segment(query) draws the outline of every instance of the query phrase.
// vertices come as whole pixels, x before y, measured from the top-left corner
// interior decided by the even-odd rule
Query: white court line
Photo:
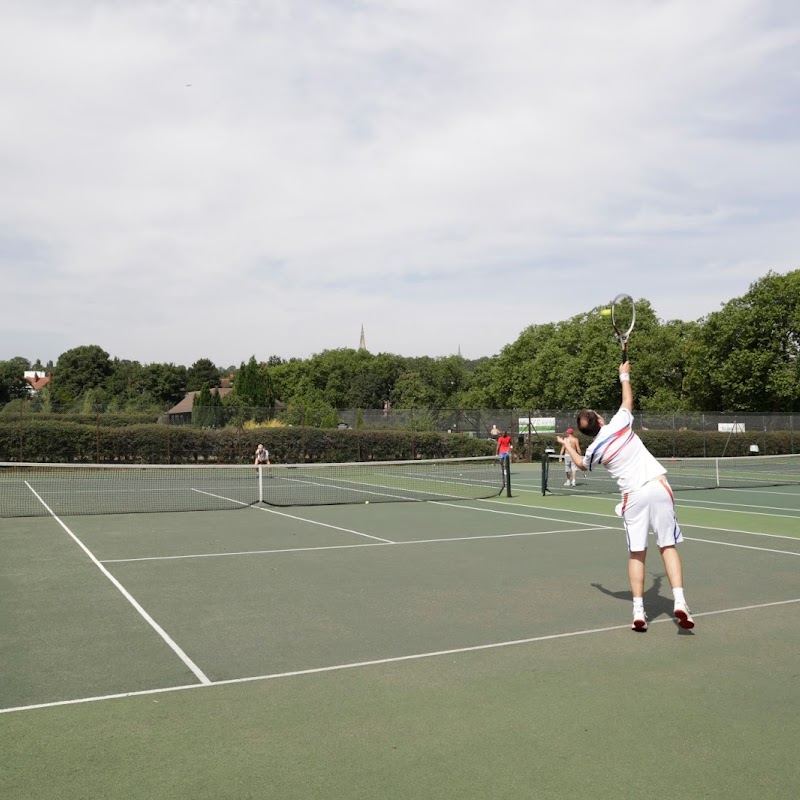
[[[745,511],[737,510],[734,506],[743,508],[768,510],[777,511],[790,511],[790,509],[783,509],[778,507],[760,506],[754,505],[701,500],[690,500],[676,497],[675,505],[678,507],[684,507],[696,510],[710,510],[716,513],[745,514],[749,514],[758,516],[797,519],[800,519],[800,514],[796,513],[782,513],[774,514],[756,510]],[[707,508],[708,505],[723,506],[723,508]]]
[[[504,648],[587,635],[630,629],[630,623],[626,624],[557,634],[435,651],[314,668],[215,681],[202,685],[196,684],[135,691],[0,709],[0,714],[34,710],[156,694],[202,688],[224,686],[311,675],[375,666]],[[708,616],[762,609],[800,602],[800,598],[692,614],[695,619]],[[672,617],[650,621],[650,627],[663,623],[674,623]]]
[[[210,493],[199,489],[192,489],[192,491],[237,504],[242,506],[246,506],[257,510],[289,518],[295,520],[341,531],[372,539],[382,543],[393,544],[391,540],[386,539],[338,526],[304,518],[261,506],[255,506],[227,497]]]
[[[756,490],[759,494],[770,494],[798,498],[798,492],[782,491],[775,489],[767,489],[759,487]],[[719,491],[723,492],[728,491],[737,493],[740,492],[750,492],[755,491],[752,489],[728,488],[720,488]]]
[[[782,539],[786,539],[794,541],[800,541],[800,538],[794,536],[736,529],[724,528],[722,527],[688,523],[679,520],[681,529],[695,528],[748,535]],[[613,513],[580,511],[568,509],[552,509],[556,513],[562,513],[568,515],[596,516],[618,520],[620,519]],[[539,506],[533,506],[525,504],[517,504],[517,507],[538,509],[542,508]],[[611,502],[615,501],[611,498],[601,498]],[[499,502],[501,501],[486,500],[480,502]],[[596,496],[584,499],[601,499]],[[538,518],[533,515],[523,515],[520,516],[531,516],[531,518]],[[560,521],[551,518],[550,521]]]
[[[103,559],[102,563],[108,564],[115,563],[124,563],[146,561],[157,561],[225,557],[304,552],[361,548],[383,547],[396,544],[392,542],[376,542],[374,543],[367,543],[344,545],[336,545],[309,547],[227,552],[200,553],[165,556],[140,557],[111,559]]]
[[[383,547],[390,545],[398,547],[408,545],[457,542],[477,540],[488,540],[518,537],[528,537],[568,533],[594,533],[601,530],[612,530],[606,527],[595,526],[588,528],[530,532],[506,534],[492,534],[461,537],[448,537],[432,539],[388,542],[291,548],[282,548],[267,550],[259,550],[159,556],[112,559],[102,559],[104,564],[146,561],[180,560],[185,559],[206,558],[308,552],[360,548]]]
[[[462,510],[474,511],[521,517],[528,519],[536,519],[551,522],[568,522],[562,519],[510,511],[503,511],[495,509],[490,509],[466,505],[459,503],[453,503],[441,501],[429,501],[433,505],[446,506]],[[585,523],[577,522],[577,524],[582,524],[588,527],[596,527],[605,528],[609,526],[592,523]],[[476,500],[471,502],[482,502],[503,503],[499,500],[489,500]],[[570,513],[555,508],[552,513]],[[539,508],[541,507],[531,506],[519,504],[526,508]],[[589,513],[587,512],[570,512],[573,513]],[[599,516],[606,516],[608,515],[596,514]]]
[[[26,480],[25,484],[53,518],[122,594],[136,610],[192,672],[202,684],[207,685],[212,682],[165,631],[150,616],[138,602],[102,564],[95,556],[52,510]]]
[[[420,498],[415,495],[432,495],[436,497],[447,496],[456,499],[468,499],[456,494],[436,492],[419,489],[412,489],[406,490],[415,496],[391,494],[388,489],[393,488],[403,489],[399,487],[386,487],[379,483],[371,483],[361,480],[351,480],[341,477],[331,478],[337,483],[326,483],[287,476],[281,476],[286,482],[318,486],[328,489],[339,489],[343,491],[350,491],[342,484],[348,484],[355,487],[360,493],[392,498],[403,501],[421,502]],[[426,475],[424,477],[427,483],[444,483],[451,486],[457,482],[453,479],[442,480]],[[491,488],[488,484],[471,482],[459,481],[459,485],[474,486],[479,486],[487,488]],[[413,473],[406,473],[405,477],[418,480],[424,476]],[[404,476],[401,474],[392,473],[398,477]],[[375,491],[366,489],[370,485]]]
[[[709,500],[692,500],[680,493],[676,493],[675,498],[676,507],[694,508],[696,510],[709,510],[716,511],[720,510],[734,514],[744,514],[749,513],[758,516],[798,519],[798,514],[787,513],[783,514],[769,514],[758,511],[738,511],[730,506],[737,506],[749,508],[782,511],[789,511],[780,507],[760,506]],[[600,495],[576,494],[571,496],[580,500],[602,500],[617,503],[616,495]],[[763,492],[759,489],[760,493],[782,494],[786,496],[798,497],[798,493]],[[715,505],[726,506],[722,509],[706,509],[705,505]],[[718,491],[753,491],[744,489],[721,489]],[[520,490],[531,494],[536,490]],[[488,500],[485,502],[498,502],[492,500]],[[588,512],[573,512],[577,513],[590,513]],[[540,506],[528,506],[540,508]]]
[[[788,551],[758,547],[734,543],[703,539],[695,537],[691,537],[686,541],[702,542],[738,548],[754,550],[762,552],[776,553],[778,554],[800,556],[800,552]]]
[[[386,497],[396,499],[402,501],[412,501],[416,498],[412,498],[407,495],[398,495],[389,493],[388,487],[382,487],[378,484],[372,484],[344,479],[337,479],[340,483],[338,484],[327,483],[286,476],[280,477],[288,482],[321,487],[327,489],[337,489],[343,491],[349,491],[345,487],[339,484],[350,484],[355,485],[362,494],[367,494],[382,497]],[[376,490],[369,490],[362,487],[371,486]],[[384,488],[387,488],[387,491],[378,491]]]

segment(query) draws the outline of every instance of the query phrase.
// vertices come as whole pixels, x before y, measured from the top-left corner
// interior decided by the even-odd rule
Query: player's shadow
[[[644,591],[644,604],[648,617],[651,622],[662,616],[672,618],[672,612],[675,602],[670,598],[662,596],[660,591],[665,578],[665,574],[653,575],[653,582],[651,587]],[[632,603],[632,594],[631,590],[621,591],[611,591],[598,582],[590,584],[604,594],[616,599]],[[687,631],[679,628],[680,633],[690,633]]]

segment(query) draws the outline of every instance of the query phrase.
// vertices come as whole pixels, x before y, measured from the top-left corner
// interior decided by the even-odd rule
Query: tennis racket
[[[623,362],[628,362],[628,343],[630,335],[634,327],[636,314],[635,311],[635,305],[632,297],[626,294],[619,294],[613,300],[611,304],[611,320],[615,335],[622,348],[622,358]]]

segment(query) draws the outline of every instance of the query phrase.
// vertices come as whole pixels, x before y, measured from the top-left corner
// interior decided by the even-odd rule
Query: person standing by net
[[[579,441],[574,434],[574,429],[568,427],[564,440],[565,444],[562,444],[560,456],[564,458],[566,478],[565,486],[576,486],[577,466],[566,449],[566,443],[569,442],[571,449],[580,456],[582,455]]]
[[[617,482],[622,494],[622,501],[616,508],[616,513],[623,518],[629,551],[628,570],[633,599],[633,630],[644,632],[648,626],[644,603],[645,563],[649,530],[653,530],[672,590],[674,601],[674,614],[681,628],[690,629],[695,626],[684,595],[682,561],[675,546],[684,540],[675,514],[673,493],[665,476],[666,470],[647,449],[633,429],[633,393],[630,381],[630,363],[626,361],[619,366],[622,400],[620,408],[608,423],[592,409],[582,409],[577,416],[577,427],[584,434],[593,438],[582,458],[565,437],[556,437],[579,469],[589,471],[598,464],[603,465]]]
[[[501,462],[504,460],[508,461],[510,458],[512,447],[512,437],[509,435],[507,430],[504,430],[497,440],[496,455]]]
[[[269,456],[269,451],[265,448],[263,444],[258,444],[255,453],[255,465],[258,467],[267,467],[267,476],[271,477],[272,473],[270,468],[271,464]]]

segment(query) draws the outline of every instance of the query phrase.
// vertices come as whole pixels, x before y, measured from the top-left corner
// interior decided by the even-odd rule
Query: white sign
[[[523,417],[518,419],[520,434],[529,433],[555,433],[556,429],[556,421],[555,417]]]
[[[745,432],[745,423],[740,423],[737,422],[733,423],[718,423],[718,432],[730,432],[741,433]]]

